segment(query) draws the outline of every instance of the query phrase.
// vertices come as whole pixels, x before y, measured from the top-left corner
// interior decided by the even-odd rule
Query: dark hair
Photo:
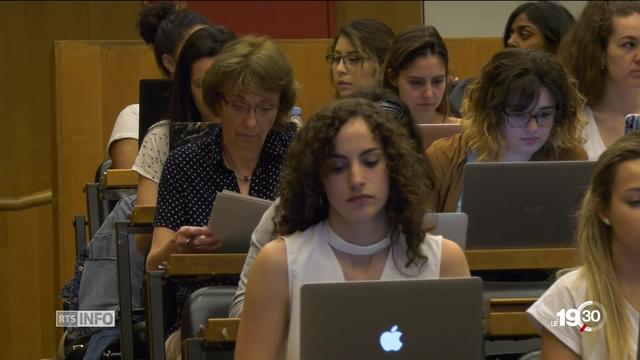
[[[169,71],[162,63],[162,55],[167,54],[177,58],[177,51],[179,46],[188,34],[189,30],[199,25],[205,26],[209,24],[208,20],[202,15],[186,8],[185,4],[169,1],[162,1],[149,4],[143,7],[140,11],[138,25],[140,35],[147,44],[153,45],[156,62],[166,77],[170,76]]]
[[[427,230],[423,223],[423,217],[428,211],[428,201],[433,197],[427,174],[427,164],[415,150],[405,131],[384,111],[369,100],[352,98],[345,98],[328,105],[313,115],[298,133],[289,149],[286,167],[282,174],[280,185],[280,202],[276,208],[276,233],[285,236],[298,231],[302,231],[326,219],[328,215],[329,204],[322,182],[329,174],[329,161],[335,150],[334,140],[343,125],[356,116],[363,119],[385,154],[389,179],[389,196],[385,209],[386,217],[391,230],[390,237],[392,244],[398,243],[401,234],[405,235],[407,247],[407,266],[420,258],[424,259],[417,249],[424,239]]]
[[[587,99],[588,104],[598,101],[604,94],[606,86],[606,74],[603,56],[606,52],[613,25],[613,18],[628,16],[640,12],[640,1],[589,1],[583,10],[579,18],[565,38],[560,47],[558,54],[561,61],[569,71],[578,81],[580,91]]]
[[[548,154],[551,159],[557,158],[564,149],[574,149],[582,146],[581,130],[584,122],[580,114],[584,104],[584,98],[579,94],[574,80],[570,78],[555,56],[545,52],[516,48],[507,48],[495,54],[489,62],[482,69],[480,77],[467,87],[463,108],[464,117],[462,123],[464,136],[468,139],[470,148],[476,151],[479,160],[495,160],[502,147],[505,109],[512,108],[516,111],[523,111],[529,108],[538,98],[541,89],[546,88],[556,101],[557,115],[549,137],[538,153]]]
[[[397,35],[390,46],[384,68],[383,79],[383,87],[398,93],[398,88],[392,83],[392,77],[397,77],[400,72],[409,66],[418,58],[431,55],[439,57],[445,68],[445,81],[448,81],[448,51],[443,39],[435,27],[428,25],[421,25],[408,28]],[[438,111],[447,117],[449,109],[448,97],[446,91],[436,111]]]
[[[371,101],[384,110],[405,129],[410,140],[414,141],[417,152],[421,155],[424,155],[424,146],[421,138],[411,117],[410,111],[408,108],[396,94],[387,89],[377,88],[370,88],[358,91],[358,92],[348,97],[353,98],[363,98]]]
[[[194,100],[191,90],[191,77],[193,64],[202,58],[218,56],[226,44],[235,38],[234,33],[224,26],[218,26],[212,27],[208,26],[199,29],[194,32],[188,37],[183,46],[179,55],[176,67],[172,86],[171,107],[171,120],[174,122],[201,122],[201,115],[196,106]]]
[[[357,19],[342,27],[338,31],[328,51],[333,52],[338,41],[338,39],[342,37],[349,41],[359,53],[374,60],[377,65],[376,70],[376,77],[381,81],[381,74],[380,70],[387,54],[390,45],[394,37],[394,32],[386,24],[374,19]],[[334,75],[329,70],[330,78]]]
[[[569,31],[571,27],[575,22],[573,15],[562,5],[554,2],[543,1],[537,2],[530,2],[522,4],[515,9],[508,18],[504,31],[503,42],[504,48],[508,47],[508,41],[512,34],[511,28],[516,17],[523,13],[526,14],[527,19],[533,23],[542,33],[544,41],[545,51],[555,54],[563,38]]]
[[[274,41],[266,37],[258,37],[251,35],[247,35],[228,43],[216,60],[215,66],[210,67],[203,79],[203,100],[207,107],[217,116],[220,112],[220,105],[223,101],[223,88],[230,81],[236,84],[238,92],[258,92],[263,91],[272,92],[278,92],[280,96],[276,118],[273,129],[280,131],[284,129],[289,121],[289,113],[295,103],[297,92],[297,84],[293,75],[293,69],[283,53]]]

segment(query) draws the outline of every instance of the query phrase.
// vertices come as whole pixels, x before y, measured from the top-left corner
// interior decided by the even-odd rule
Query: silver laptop
[[[476,277],[421,280],[355,282],[337,283],[307,284],[301,287],[301,355],[300,360],[353,359],[435,359],[463,360],[483,358],[482,281]]]
[[[430,233],[437,235],[441,235],[445,238],[453,241],[459,245],[461,249],[465,249],[466,245],[467,230],[468,224],[468,216],[464,213],[435,213],[426,215],[424,219],[425,223],[430,224],[435,223],[435,228]]]
[[[576,213],[589,186],[592,172],[595,162],[589,161],[547,161],[549,162],[473,163],[466,164],[463,170],[462,199],[461,210],[469,216],[466,249],[521,248],[561,247],[573,246],[576,226]]]
[[[425,149],[429,147],[433,142],[439,139],[444,138],[450,137],[456,134],[461,132],[461,128],[460,124],[445,124],[439,123],[437,124],[417,124],[416,127],[420,135]]]

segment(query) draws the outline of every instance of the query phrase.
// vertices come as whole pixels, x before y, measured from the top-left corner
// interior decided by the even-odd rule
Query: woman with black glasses
[[[384,23],[371,19],[355,20],[339,29],[338,33],[334,39],[326,58],[330,70],[329,74],[336,91],[336,97],[341,98],[351,95],[361,90],[372,87],[380,87],[382,79],[382,66],[388,50],[394,37],[393,31]]]
[[[462,172],[464,163],[478,161],[521,161],[586,160],[587,156],[583,149],[581,132],[585,122],[580,116],[584,103],[583,98],[558,61],[550,54],[523,49],[506,49],[496,54],[483,69],[480,77],[469,85],[464,105],[463,130],[461,134],[434,142],[425,152],[433,168],[436,194],[435,212],[451,212],[460,210],[460,195]]]

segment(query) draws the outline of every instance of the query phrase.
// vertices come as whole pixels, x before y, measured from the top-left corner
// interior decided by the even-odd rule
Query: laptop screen
[[[482,281],[478,278],[449,278],[447,279],[351,282],[315,284],[304,284],[301,289],[301,360],[335,359],[482,359]]]

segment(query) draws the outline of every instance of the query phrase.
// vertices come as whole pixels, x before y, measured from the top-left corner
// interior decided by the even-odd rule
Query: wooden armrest
[[[480,250],[466,250],[465,252],[470,270],[505,270],[528,269],[553,269],[575,267],[578,263],[576,248],[540,248],[538,249],[502,249]]]
[[[102,181],[101,186],[107,188],[122,188],[120,187],[136,188],[138,183],[138,173],[132,170],[128,169],[112,169],[106,171]]]
[[[213,319],[209,319],[203,330],[205,342],[233,342],[236,340],[240,319],[238,318],[217,318]]]
[[[156,206],[135,206],[132,212],[130,220],[130,224],[134,226],[137,225],[144,225],[153,224],[155,218],[155,214]]]
[[[228,274],[240,274],[244,265],[246,254],[172,254],[169,259],[165,277],[180,276],[192,276],[205,275]]]

